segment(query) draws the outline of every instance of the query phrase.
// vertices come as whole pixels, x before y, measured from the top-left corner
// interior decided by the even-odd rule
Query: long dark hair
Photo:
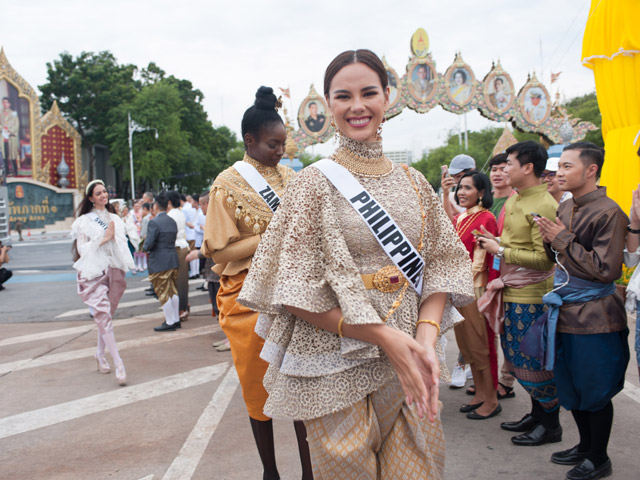
[[[78,208],[76,212],[76,216],[80,216],[90,212],[93,208],[93,204],[90,199],[96,186],[101,185],[106,188],[103,182],[100,180],[90,184],[90,186],[86,190],[85,195]],[[115,213],[114,207],[108,202],[105,208],[111,213]]]
[[[343,52],[334,58],[325,71],[324,84],[324,93],[325,97],[329,97],[331,83],[336,74],[345,66],[356,63],[361,63],[372,69],[379,77],[383,90],[386,90],[388,83],[388,76],[384,65],[378,56],[370,50],[366,49],[360,49],[356,50],[350,50]]]

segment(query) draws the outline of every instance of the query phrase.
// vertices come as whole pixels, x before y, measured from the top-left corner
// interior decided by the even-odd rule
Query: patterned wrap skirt
[[[545,309],[544,304],[524,304],[509,302],[504,302],[505,310],[504,331],[501,335],[501,341],[505,359],[511,363],[515,377],[532,398],[540,403],[545,411],[555,411],[559,406],[558,394],[553,372],[544,369],[539,359],[524,354],[520,349],[520,345],[525,335],[535,320],[543,314]]]
[[[414,407],[409,407],[405,402],[405,397],[399,382],[395,379],[346,409],[314,419],[304,421],[310,450],[315,480],[355,479],[362,480],[422,479],[444,480],[445,452],[445,440],[439,413],[434,423],[430,423],[426,417],[420,419]]]

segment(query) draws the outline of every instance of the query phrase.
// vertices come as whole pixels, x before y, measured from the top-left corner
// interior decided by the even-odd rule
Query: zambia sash
[[[420,255],[399,227],[378,201],[369,193],[347,169],[330,159],[323,159],[310,165],[320,170],[335,187],[349,202],[356,212],[360,216],[390,259],[403,274],[420,296],[422,291],[424,261]]]
[[[274,214],[281,200],[277,194],[253,165],[243,161],[238,161],[232,166],[243,178],[261,197]]]

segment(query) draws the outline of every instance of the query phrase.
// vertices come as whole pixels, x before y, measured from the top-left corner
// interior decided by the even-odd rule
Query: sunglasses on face
[[[547,173],[543,172],[541,176],[543,178],[554,178],[556,176],[556,172],[549,172]]]

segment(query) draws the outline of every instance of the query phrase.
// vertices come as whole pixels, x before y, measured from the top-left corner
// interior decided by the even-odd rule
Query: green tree
[[[153,131],[149,131],[134,133],[132,139],[134,164],[136,184],[143,185],[143,189],[156,186],[159,180],[167,180],[175,174],[175,165],[183,165],[191,152],[188,133],[181,129],[181,119],[182,101],[176,87],[162,83],[145,85],[131,102],[119,105],[116,110],[118,120],[113,122],[111,131],[106,135],[111,152],[111,164],[122,172],[123,180],[129,181],[128,113],[130,112],[133,119],[139,124],[159,130],[157,140]],[[128,191],[128,183],[123,183],[124,190]]]
[[[153,62],[140,72],[144,86],[157,85],[164,85],[171,86],[178,94],[181,101],[181,108],[179,109],[180,129],[188,135],[188,149],[181,155],[174,157],[171,180],[174,185],[183,190],[190,191],[200,191],[209,187],[214,178],[223,170],[231,164],[228,157],[229,150],[236,147],[238,143],[234,133],[227,127],[214,128],[209,119],[202,103],[204,96],[201,91],[195,88],[191,81],[169,76]]]
[[[134,79],[136,67],[132,65],[119,65],[113,55],[107,51],[97,53],[83,52],[75,58],[67,52],[61,53],[59,58],[47,64],[47,83],[38,87],[41,92],[40,100],[43,113],[49,111],[55,99],[61,111],[82,137],[82,142],[89,152],[90,164],[89,174],[91,178],[95,175],[95,166],[94,145],[99,144],[107,144],[107,136],[112,127],[112,123],[117,116],[114,111],[120,104],[131,102],[137,93],[137,83]]]

